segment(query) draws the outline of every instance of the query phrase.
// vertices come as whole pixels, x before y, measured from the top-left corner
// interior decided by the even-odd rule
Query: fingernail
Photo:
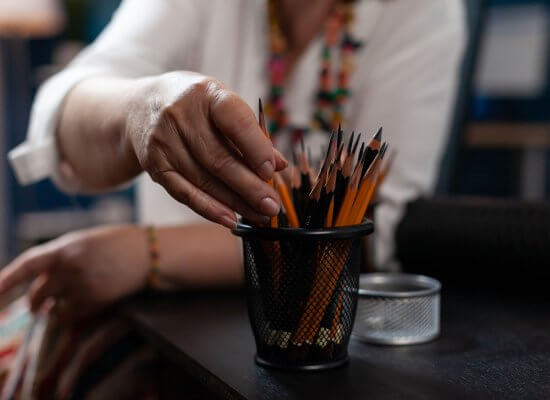
[[[260,204],[261,212],[269,216],[275,216],[279,214],[280,208],[279,204],[269,197],[265,197],[267,198],[262,199]]]
[[[249,220],[254,222],[252,223],[259,225],[259,226],[263,226],[269,224],[271,218],[267,216],[258,216],[251,219]]]
[[[279,159],[285,164],[285,168],[287,167],[289,163],[288,161],[279,150],[275,149],[274,148],[274,152]]]
[[[235,229],[236,227],[236,221],[235,219],[228,216],[224,216],[223,215],[222,220],[223,225],[230,229]]]
[[[259,166],[258,173],[262,179],[267,180],[272,178],[274,171],[274,167],[272,162],[268,160],[269,161],[265,161],[260,167]]]

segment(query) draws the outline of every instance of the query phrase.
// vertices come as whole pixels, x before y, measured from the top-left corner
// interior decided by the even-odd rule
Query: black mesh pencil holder
[[[303,370],[327,369],[341,365],[347,361],[347,348],[355,316],[358,293],[360,265],[360,237],[372,233],[373,225],[370,221],[355,226],[314,230],[287,228],[255,228],[240,222],[234,232],[243,239],[244,263],[249,316],[257,347],[256,362],[261,365],[286,369]]]

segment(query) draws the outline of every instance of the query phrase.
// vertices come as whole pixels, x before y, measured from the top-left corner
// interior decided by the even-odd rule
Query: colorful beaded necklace
[[[270,90],[267,104],[265,110],[269,120],[270,133],[274,136],[286,128],[292,132],[292,142],[296,143],[309,128],[330,132],[344,123],[344,107],[349,100],[351,93],[349,86],[350,77],[355,65],[355,54],[362,44],[351,36],[351,25],[353,21],[354,11],[352,1],[340,1],[325,22],[324,37],[325,41],[321,53],[321,67],[319,88],[317,93],[314,113],[309,127],[295,127],[289,126],[287,113],[284,103],[284,86],[286,78],[286,67],[284,57],[286,46],[285,38],[281,30],[277,16],[276,7],[277,0],[269,0],[268,8],[269,38],[271,53],[268,65],[270,84]],[[333,63],[332,57],[339,47],[340,53],[340,63],[337,75],[337,84],[334,86],[332,69]]]

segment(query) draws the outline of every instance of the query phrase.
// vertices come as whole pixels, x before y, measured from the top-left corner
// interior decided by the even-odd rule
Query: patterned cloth
[[[24,341],[26,336],[26,332],[29,328],[31,320],[32,319],[28,309],[27,303],[21,298],[3,307],[0,311],[0,383],[2,387],[7,380],[9,372],[16,363],[18,350]]]
[[[7,381],[3,388],[2,399],[19,399],[23,400],[36,399],[82,400],[89,399],[158,399],[158,393],[154,370],[156,357],[152,349],[147,346],[141,337],[113,312],[109,312],[69,327],[61,326],[52,318],[42,317],[36,318],[30,328],[28,338],[19,349],[18,357],[24,360],[21,368],[11,368]]]

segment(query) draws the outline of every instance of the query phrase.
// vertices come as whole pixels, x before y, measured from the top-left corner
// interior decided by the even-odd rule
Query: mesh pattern
[[[304,240],[289,239],[275,241],[243,238],[247,296],[250,319],[257,346],[257,356],[263,360],[281,367],[317,366],[346,358],[348,344],[356,311],[359,280],[359,239],[323,240],[308,239]]]
[[[371,297],[361,298],[358,305],[357,318],[354,330],[354,334],[368,341],[388,343],[412,343],[425,341],[437,335],[439,331],[439,311],[440,303],[439,293],[431,296],[403,298]]]

